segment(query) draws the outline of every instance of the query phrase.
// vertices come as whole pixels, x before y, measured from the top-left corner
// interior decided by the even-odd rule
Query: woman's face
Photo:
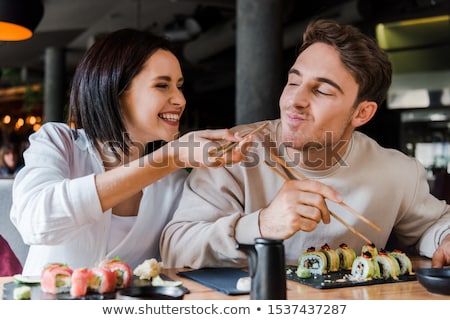
[[[180,65],[178,60],[171,52],[161,49],[159,49],[147,60],[142,69],[132,80],[128,89],[121,95],[120,100],[122,112],[124,116],[125,125],[130,137],[134,143],[140,143],[144,145],[149,142],[157,140],[171,141],[178,135],[180,119],[185,108],[186,102],[182,90],[182,86],[184,81]]]
[[[17,164],[17,156],[14,151],[7,151],[4,155],[4,161],[7,167],[10,168],[15,168]]]

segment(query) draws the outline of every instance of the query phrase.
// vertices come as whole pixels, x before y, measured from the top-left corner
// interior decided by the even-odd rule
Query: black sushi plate
[[[286,265],[286,277],[288,280],[292,280],[305,285],[319,289],[326,289],[339,288],[359,286],[363,286],[379,284],[404,282],[409,281],[413,281],[417,280],[415,274],[398,276],[398,279],[391,278],[387,279],[373,279],[353,281],[346,278],[350,275],[350,271],[343,271],[331,272],[327,274],[320,275],[316,275],[312,274],[310,278],[299,278],[296,274],[297,266],[293,265]]]
[[[116,292],[107,293],[101,294],[93,292],[89,292],[84,296],[75,298],[71,296],[69,292],[62,293],[56,294],[47,293],[41,290],[41,286],[37,284],[19,283],[21,282],[12,281],[14,282],[5,283],[3,286],[3,300],[14,300],[14,289],[18,287],[25,286],[29,286],[31,290],[31,300],[105,300],[116,299]],[[144,280],[134,277],[132,282],[131,287],[140,287],[151,286],[151,280]],[[160,275],[162,279],[171,281],[172,279],[167,276],[161,273]],[[185,293],[189,293],[188,289],[182,286],[180,287]]]

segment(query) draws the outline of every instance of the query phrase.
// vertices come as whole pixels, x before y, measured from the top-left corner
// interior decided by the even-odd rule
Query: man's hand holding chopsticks
[[[266,208],[262,209],[259,216],[260,232],[263,237],[278,239],[286,239],[290,237],[298,231],[311,231],[315,229],[320,222],[329,223],[331,214],[325,202],[325,198],[329,199],[336,202],[341,202],[342,198],[334,189],[317,181],[309,180],[288,180],[283,185],[273,200]]]

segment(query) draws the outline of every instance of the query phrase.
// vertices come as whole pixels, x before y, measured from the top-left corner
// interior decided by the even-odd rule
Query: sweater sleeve
[[[401,239],[405,244],[410,245],[415,244],[419,254],[431,258],[434,252],[444,237],[450,233],[450,207],[445,201],[437,199],[430,193],[425,171],[418,161],[415,159],[415,169],[410,171],[411,176],[415,178],[415,190],[411,197],[412,200],[405,211],[399,215],[399,221],[395,228]]]
[[[173,218],[166,227],[163,232],[161,240],[161,252],[164,265],[170,267],[181,267],[186,266],[197,268],[208,266],[244,266],[247,262],[247,256],[236,248],[237,241],[253,243],[255,237],[259,236],[258,218],[259,210],[245,214],[243,208],[244,194],[239,182],[225,168],[205,169],[196,169],[192,171],[186,182],[182,198]]]
[[[419,216],[431,217],[431,222],[427,228],[423,233],[418,243],[417,247],[419,254],[431,258],[437,248],[446,236],[450,234],[450,207],[445,200],[439,200],[429,193],[427,191],[428,184],[422,184],[422,190],[418,189],[418,194],[424,194],[424,198],[418,198],[415,204],[414,208],[417,208]],[[421,176],[422,180],[426,180],[424,176]]]
[[[85,162],[72,156],[74,146],[70,131],[56,126],[44,127],[30,137],[30,145],[24,154],[26,166],[16,176],[13,188],[13,203],[10,215],[13,223],[19,231],[27,244],[44,244],[49,245],[60,244],[77,232],[85,225],[101,219],[102,215],[101,207],[96,190],[94,173],[90,170],[86,170],[86,174],[74,176],[72,166],[86,166]]]

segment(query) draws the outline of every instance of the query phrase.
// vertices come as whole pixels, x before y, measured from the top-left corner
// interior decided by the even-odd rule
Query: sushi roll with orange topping
[[[131,269],[128,264],[127,264],[123,261],[120,260],[120,258],[115,258],[115,259],[104,261],[99,265],[105,267],[106,267],[114,272],[116,276],[116,288],[127,288],[131,283],[132,278],[133,274]]]
[[[114,292],[116,288],[116,276],[115,272],[105,267],[96,266],[90,269],[90,273],[88,286],[88,290],[91,291],[96,292],[101,294],[106,293]]]
[[[87,268],[77,268],[73,270],[71,281],[71,285],[70,292],[71,296],[77,298],[77,297],[81,297],[86,295],[88,290],[88,285],[90,280],[91,274],[90,270]]]
[[[50,263],[44,267],[41,273],[41,290],[47,293],[55,294],[69,292],[71,285],[71,278],[73,270],[69,268],[66,264],[58,263]]]

